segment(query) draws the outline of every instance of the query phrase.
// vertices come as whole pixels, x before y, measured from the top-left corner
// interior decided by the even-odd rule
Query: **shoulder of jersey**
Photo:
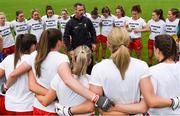
[[[55,14],[53,15],[55,18],[59,18],[59,16]]]
[[[116,18],[116,16],[112,14],[110,15],[114,18]]]
[[[161,19],[160,20],[161,23],[165,23],[165,21]]]
[[[47,15],[43,15],[45,16],[42,16],[42,19],[47,18]]]
[[[148,66],[146,62],[138,59],[136,58],[131,57],[131,61],[133,64],[133,62],[139,65],[136,65],[141,67],[142,66]]]
[[[16,21],[17,20],[12,20],[11,23],[15,23]]]
[[[165,21],[168,22],[169,22],[169,19],[167,17]]]
[[[4,23],[6,24],[4,25],[10,25],[12,23],[8,21]]]

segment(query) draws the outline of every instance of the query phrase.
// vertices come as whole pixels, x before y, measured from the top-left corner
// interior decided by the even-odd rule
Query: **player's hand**
[[[55,103],[55,111],[58,115],[63,116],[72,116],[72,114],[70,110],[70,107],[66,107],[59,104],[60,103]]]
[[[92,101],[94,102],[96,106],[104,111],[108,111],[108,110],[110,107],[115,105],[110,99],[105,96],[101,96],[95,95],[95,96]]]
[[[140,32],[140,29],[135,29],[133,30],[135,34],[136,33]]]
[[[134,30],[132,28],[128,28],[127,30],[128,32],[132,32]]]

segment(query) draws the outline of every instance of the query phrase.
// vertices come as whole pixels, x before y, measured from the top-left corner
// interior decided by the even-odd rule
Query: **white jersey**
[[[28,25],[26,20],[22,22],[18,22],[15,20],[14,19],[11,23],[11,29],[12,27],[15,31],[16,35],[16,37],[20,34],[24,34],[28,33]]]
[[[29,29],[31,34],[35,35],[37,39],[37,41],[38,43],[41,35],[41,33],[42,33],[44,29],[43,22],[38,20],[31,19],[26,23],[28,23]]]
[[[173,35],[177,33],[178,29],[179,18],[178,20],[178,18],[176,19],[172,22],[168,20],[170,19],[166,19],[166,27],[165,25],[166,34],[171,35]]]
[[[83,15],[86,16],[88,18],[92,17],[91,16],[89,12],[88,14],[87,12]]]
[[[127,23],[129,19],[129,17],[125,16],[120,18],[115,17],[114,24],[116,27],[125,27],[125,26]]]
[[[42,17],[42,20],[44,24],[46,30],[47,29],[52,28],[56,28],[57,30],[58,26],[58,15],[54,15],[51,17],[47,17],[47,15],[46,15]]]
[[[86,99],[78,94],[76,93],[67,86],[66,86],[61,78],[57,73],[56,75],[51,82],[51,87],[55,92],[56,90],[56,93],[59,103],[64,106],[70,107],[79,105],[86,101]],[[90,77],[89,75],[84,75],[79,78],[76,76],[74,76],[81,84],[87,88],[89,88],[89,83],[88,81]]]
[[[100,32],[100,28],[101,18],[99,17],[95,19],[94,20],[91,16],[90,20],[91,20],[96,31],[96,36],[100,35],[101,33]]]
[[[133,29],[141,29],[146,26],[146,21],[145,23],[144,19],[140,18],[136,20],[134,20],[133,21],[132,16],[127,23],[128,27],[128,28]],[[131,39],[137,38],[141,38],[141,32],[136,32],[136,34],[133,30],[132,32],[129,32],[129,35]]]
[[[3,40],[3,48],[7,48],[13,46],[15,44],[13,35],[12,34],[10,24],[9,22],[5,22],[5,25],[4,26],[0,26],[0,35],[2,36]]]
[[[107,37],[107,36],[111,30],[113,26],[114,22],[114,17],[113,16],[109,16],[106,18],[103,16],[101,16],[102,26],[102,35],[103,35]]]
[[[180,85],[180,74],[177,72],[180,71],[180,66],[178,69],[178,65],[174,63],[175,64],[162,63],[160,63],[156,65],[151,67],[150,70],[150,72],[152,76],[152,80],[153,86],[157,96],[161,96],[161,97],[169,99],[180,95],[180,89],[179,91]],[[156,108],[158,109],[152,108],[150,110],[150,115],[163,115],[161,116],[168,115],[178,115],[180,114],[180,110],[178,107],[177,109],[173,111],[170,107],[166,108]]]
[[[120,72],[116,66],[113,62],[112,59],[106,59],[97,64],[93,67],[90,80],[90,84],[102,87],[105,95],[115,103],[125,104],[136,103],[140,101],[140,97],[141,97],[139,85],[141,79],[145,78],[150,75],[148,65],[143,61],[133,58],[131,58],[130,61],[129,66],[125,74],[125,77],[123,81],[122,78],[120,74]],[[140,69],[138,68],[141,67]]]
[[[52,51],[50,52],[49,52],[45,60],[42,62],[41,67],[41,77],[38,77],[36,76],[36,80],[38,84],[39,84],[47,89],[50,89],[50,83],[57,73],[58,69],[61,65],[61,64],[66,62],[69,63],[69,60],[67,56],[56,51]],[[44,111],[51,112],[55,113],[53,112],[55,112],[54,108],[55,110],[54,102],[49,105],[46,107],[41,104],[38,100],[38,99],[35,98],[34,104],[34,108],[35,107]],[[37,51],[36,51],[32,53],[29,58],[25,60],[25,62],[32,66],[33,73],[36,75],[35,67],[34,64],[35,62],[35,58],[37,54]]]
[[[154,40],[155,40],[155,36],[163,34],[165,34],[165,22],[162,20],[157,21],[157,22],[151,19],[151,20],[148,21],[148,25],[150,29],[150,32],[149,39]]]
[[[28,84],[28,74],[26,73],[22,75],[17,79],[17,80],[7,91],[5,95],[5,106],[8,111],[22,112],[33,111],[33,109],[34,95],[29,89]],[[4,70],[6,78],[8,77],[11,72],[13,72],[14,68],[14,54],[10,55],[8,55],[0,64],[0,68]],[[28,55],[24,55],[21,57],[21,61],[18,62],[17,67],[21,64],[22,64],[23,60],[30,56]]]
[[[70,17],[69,17],[65,20],[62,18],[61,18],[58,20],[62,34],[64,34],[66,24],[70,19]]]
[[[91,14],[86,12],[87,13],[85,13],[82,15],[88,18],[91,18]],[[76,14],[72,14],[71,17],[72,17]]]

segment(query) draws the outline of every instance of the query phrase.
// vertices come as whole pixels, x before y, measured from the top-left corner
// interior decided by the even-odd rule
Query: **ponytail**
[[[160,17],[159,17],[161,20],[165,20],[163,14],[163,10],[161,9],[159,9],[160,13]]]
[[[46,29],[48,30],[44,30],[41,35],[37,52],[37,55],[35,61],[35,66],[36,74],[39,78],[41,75],[41,65],[44,60],[45,59],[52,48],[55,48],[58,41],[58,40],[62,40],[62,34],[60,30],[56,29]]]
[[[125,73],[128,68],[130,61],[130,56],[129,51],[127,47],[129,43],[129,38],[128,33],[126,29],[122,28],[113,27],[113,28],[110,32],[108,36],[108,40],[111,46],[112,52],[112,53],[111,57],[114,63],[119,70],[122,78],[124,81],[125,75]]]
[[[37,57],[36,55],[35,65],[36,75],[40,77],[41,76],[41,72],[40,67],[41,69],[41,64],[43,61],[47,56],[50,50],[50,48],[48,46],[48,32],[49,34],[48,30],[44,30],[46,31],[43,31],[40,38],[44,38],[45,39],[40,39],[39,43],[39,47],[37,51]]]
[[[75,49],[75,62],[73,64],[73,73],[79,76],[81,76],[85,74],[86,74],[87,68],[89,65],[91,61],[91,53],[92,53],[89,47],[87,46],[83,46],[85,45],[81,46],[80,46]]]
[[[128,48],[124,45],[120,45],[120,46],[111,56],[112,59],[115,65],[116,65],[120,72],[123,80],[124,80],[125,73],[129,65],[130,60],[130,56]]]
[[[18,61],[21,57],[21,53],[20,50],[21,52],[20,48],[21,50],[22,40],[24,36],[24,34],[21,34],[17,36],[16,41],[16,45],[14,59],[14,69],[15,69]]]

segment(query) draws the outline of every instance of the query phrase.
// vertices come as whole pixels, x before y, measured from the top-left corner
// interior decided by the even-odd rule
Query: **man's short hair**
[[[74,6],[74,8],[77,8],[77,6],[83,6],[83,4],[81,3],[75,3]]]

